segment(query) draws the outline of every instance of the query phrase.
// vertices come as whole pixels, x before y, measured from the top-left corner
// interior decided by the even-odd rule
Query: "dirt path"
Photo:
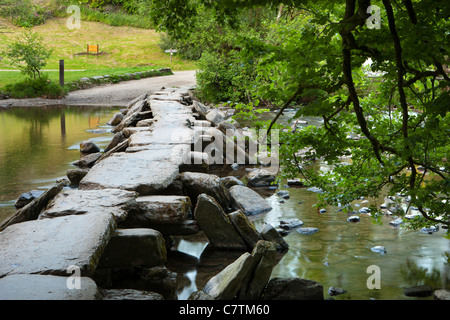
[[[178,87],[195,85],[195,71],[178,71],[169,76],[154,77],[137,80],[126,81],[116,84],[105,85],[88,89],[70,92],[64,99],[44,99],[40,98],[28,99],[14,99],[0,100],[0,107],[25,107],[38,106],[61,105],[84,105],[107,106],[124,106],[133,99],[144,93],[151,93],[159,90],[163,87]]]

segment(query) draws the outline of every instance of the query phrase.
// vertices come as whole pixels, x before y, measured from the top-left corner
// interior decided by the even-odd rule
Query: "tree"
[[[46,60],[50,57],[52,50],[48,49],[43,45],[41,36],[29,30],[25,32],[20,40],[8,46],[5,54],[11,61],[11,65],[18,67],[21,71],[31,79],[37,79],[41,77],[41,70],[46,64]]]
[[[241,41],[242,54],[252,58],[257,64],[256,68],[261,84],[257,93],[258,97],[271,100],[280,107],[280,111],[268,128],[269,132],[284,108],[296,106],[297,116],[320,116],[323,120],[322,127],[308,127],[296,134],[287,134],[280,137],[283,144],[280,150],[285,175],[303,175],[307,182],[323,189],[321,200],[326,203],[346,206],[359,197],[378,197],[384,193],[389,195],[400,194],[409,198],[409,207],[416,207],[422,216],[412,221],[411,227],[418,228],[438,223],[450,225],[450,147],[448,140],[450,129],[450,116],[449,77],[444,66],[448,62],[450,7],[446,0],[412,0],[392,1],[348,0],[344,1],[272,0],[257,1],[229,0],[216,1],[198,0],[153,0],[152,18],[159,28],[176,36],[191,32],[192,22],[202,17],[192,16],[200,4],[214,11],[220,22],[233,25],[238,14],[247,8],[266,7],[279,14],[278,22],[269,25],[272,31],[267,38],[249,37]],[[334,168],[330,172],[316,171],[305,158],[323,158]],[[364,73],[363,63],[371,59],[370,71],[380,76],[369,79]],[[372,8],[379,8],[375,29]],[[303,159],[297,155],[300,149],[310,150]],[[352,133],[362,138],[357,140],[347,138]],[[351,162],[341,162],[344,156],[351,157]]]

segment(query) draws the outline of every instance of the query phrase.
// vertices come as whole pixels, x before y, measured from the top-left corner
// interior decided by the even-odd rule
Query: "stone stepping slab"
[[[44,211],[40,214],[39,219],[51,218],[69,215],[79,215],[89,213],[102,213],[106,215],[112,214],[117,222],[125,220],[129,211],[136,206],[136,199],[138,195],[136,192],[117,189],[87,190],[68,189],[63,191],[57,195]]]
[[[0,279],[0,300],[96,300],[101,298],[101,294],[96,284],[91,278],[85,277],[80,277],[78,282],[79,286],[77,289],[77,282],[72,283],[69,274],[65,277],[48,275],[28,274],[22,274],[18,275],[10,275]]]
[[[153,194],[167,187],[174,180],[178,173],[179,165],[177,161],[181,162],[181,155],[178,160],[177,155],[172,146],[168,146],[165,148],[160,148],[132,153],[116,153],[96,164],[80,182],[79,189],[83,190],[102,189],[114,188],[132,191],[136,191],[141,195],[148,195]]]
[[[82,215],[72,215],[50,219],[35,220],[16,224],[10,226],[0,233],[0,278],[13,274],[46,274],[68,276],[67,270],[70,266],[74,265],[80,268],[81,276],[92,277],[100,258],[116,227],[113,215],[101,213],[90,213]]]

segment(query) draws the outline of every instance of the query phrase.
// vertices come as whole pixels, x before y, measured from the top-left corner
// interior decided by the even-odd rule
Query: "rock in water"
[[[70,181],[73,185],[78,185],[79,183],[89,171],[89,169],[87,168],[81,169],[83,168],[79,168],[77,169],[69,169],[66,173],[67,176]]]
[[[263,239],[259,232],[256,230],[255,226],[251,223],[247,217],[243,212],[239,211],[232,212],[228,216],[237,231],[247,244],[249,248],[254,248],[258,241]]]
[[[433,295],[435,301],[436,300],[450,300],[450,290],[440,289],[442,290],[436,290]]]
[[[31,190],[31,191],[24,193],[16,200],[15,205],[16,208],[19,209],[23,207],[32,201],[36,198],[43,194],[45,192],[42,190]]]
[[[184,188],[187,194],[191,199],[193,205],[195,206],[198,196],[203,193],[208,195],[212,197],[220,204],[222,208],[228,208],[230,200],[230,195],[228,190],[218,176],[210,174],[194,172],[183,172],[180,176]]]
[[[262,230],[261,235],[265,240],[274,242],[276,245],[277,250],[283,251],[288,249],[290,247],[287,243],[282,237],[278,231],[270,224],[266,224]]]
[[[386,247],[380,246],[374,246],[376,247],[372,247],[371,250],[372,251],[377,253],[384,254],[387,252],[385,248]]]
[[[162,265],[166,262],[167,256],[164,238],[159,232],[152,229],[142,228],[135,228],[131,229],[117,229],[106,247],[99,263],[99,268],[106,267],[134,267],[138,266],[153,267]]]
[[[218,274],[209,280],[203,289],[204,292],[216,300],[232,300],[240,289],[244,279],[248,274],[251,269],[254,257],[250,253],[246,252],[239,257],[236,261],[229,265]]]
[[[299,232],[299,233],[307,235],[315,233],[319,231],[319,229],[318,228],[310,227],[303,227],[298,229],[297,228],[297,232]]]
[[[80,152],[84,154],[87,154],[100,152],[100,148],[94,143],[93,142],[88,140],[89,141],[84,141],[81,143],[80,144]]]
[[[337,287],[330,287],[328,291],[328,293],[330,296],[334,296],[346,293],[347,291],[341,288]]]
[[[268,202],[261,196],[255,191],[245,186],[235,185],[230,188],[230,194],[233,206],[236,210],[240,210],[244,212],[244,214],[249,215],[263,213],[268,212],[273,209]]]
[[[346,219],[350,222],[358,222],[360,221],[360,217],[358,216],[350,216],[350,217]]]
[[[266,300],[323,300],[323,286],[315,281],[298,278],[274,278],[269,281],[264,292],[263,299]]]
[[[276,252],[275,243],[262,240],[257,242],[253,249],[252,254],[254,258],[252,270],[244,280],[239,295],[239,300],[257,300],[261,298],[263,291],[269,280],[276,262]]]
[[[248,173],[247,176],[248,186],[257,187],[268,186],[275,185],[276,178],[275,175],[264,169],[257,169]]]
[[[247,245],[235,228],[228,217],[215,199],[207,194],[198,195],[197,204],[194,211],[194,217],[198,222],[200,229],[204,231],[210,242],[213,247],[222,248],[239,249],[243,250],[247,249]]]
[[[432,295],[434,290],[433,289],[431,286],[425,285],[418,285],[420,286],[416,286],[404,289],[404,295],[408,296],[421,297],[427,297]]]
[[[304,223],[300,220],[296,218],[292,218],[294,219],[285,219],[280,221],[280,227],[283,229],[287,229],[287,230],[302,226]]]
[[[123,120],[124,116],[121,112],[117,112],[119,113],[115,113],[112,117],[107,123],[109,125],[113,126],[117,126]]]

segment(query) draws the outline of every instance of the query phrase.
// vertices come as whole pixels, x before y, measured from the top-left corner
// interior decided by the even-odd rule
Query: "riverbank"
[[[73,106],[105,106],[109,107],[114,106],[123,107],[136,97],[146,93],[150,94],[164,87],[168,88],[173,87],[191,86],[196,84],[195,73],[195,70],[188,71],[174,71],[173,75],[169,75],[121,82],[116,84],[108,84],[82,90],[71,91],[64,99],[45,99],[41,98],[25,99],[12,99],[0,100],[0,107],[6,108],[17,107],[33,107],[62,105]]]

